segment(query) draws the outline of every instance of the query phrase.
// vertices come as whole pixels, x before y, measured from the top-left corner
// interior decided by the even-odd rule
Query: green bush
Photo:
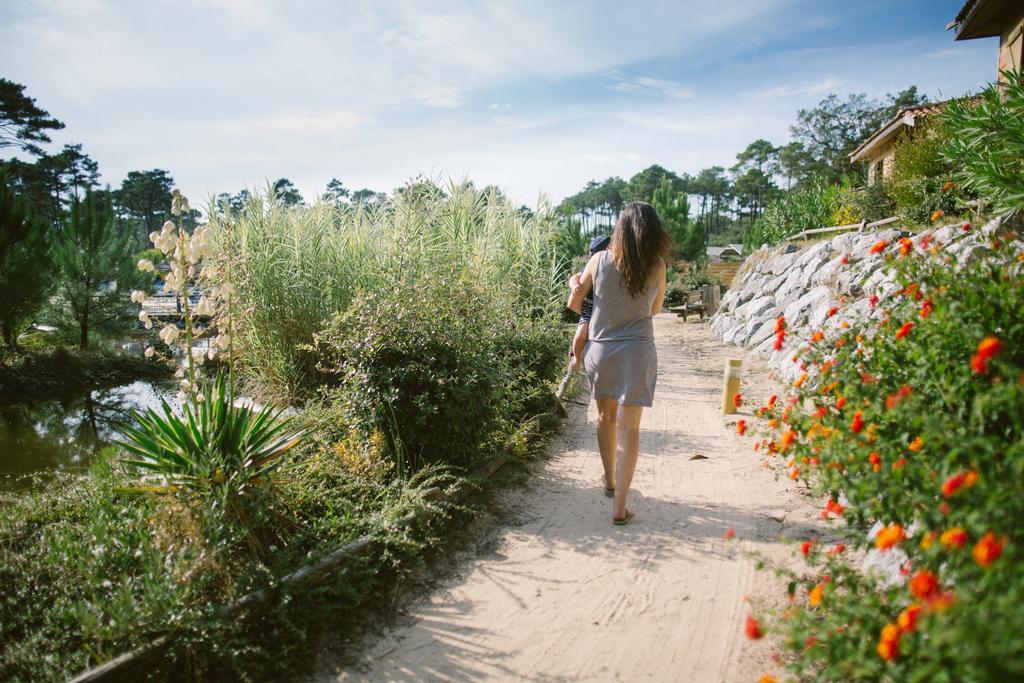
[[[800,677],[827,680],[1004,681],[1024,678],[1024,614],[1019,607],[1024,596],[1024,497],[1024,334],[1024,288],[1021,273],[1022,244],[1006,229],[986,240],[991,251],[958,266],[954,257],[919,240],[906,242],[911,252],[893,263],[902,289],[881,301],[882,319],[836,331],[835,335],[815,338],[799,358],[811,379],[801,379],[792,395],[798,411],[784,401],[761,411],[778,425],[763,443],[769,452],[781,454],[791,477],[806,481],[817,495],[831,499],[822,516],[841,515],[847,525],[834,530],[857,552],[873,548],[899,556],[904,572],[891,584],[850,567],[836,548],[807,544],[807,571],[791,573],[791,595],[796,601],[776,627],[783,633],[789,668]],[[865,534],[876,521],[886,526],[873,540]]]
[[[550,323],[517,319],[515,306],[500,303],[500,293],[488,292],[454,272],[398,283],[390,290],[359,294],[348,310],[338,315],[316,336],[316,353],[322,360],[321,370],[338,388],[332,393],[341,424],[356,428],[364,439],[383,438],[400,468],[413,469],[423,463],[442,462],[462,467],[471,465],[500,419],[514,421],[525,411],[538,410],[537,399],[550,393],[548,383],[557,372],[564,342]]]
[[[887,189],[895,204],[897,215],[908,223],[927,224],[946,214],[956,213],[966,199],[964,194],[953,180],[954,165],[943,155],[952,138],[951,131],[942,119],[934,117],[922,119],[913,130],[900,136],[894,153],[892,178],[888,181]]]
[[[744,244],[750,250],[765,244],[776,244],[803,230],[825,227],[831,225],[833,215],[841,205],[842,191],[840,186],[831,184],[821,177],[816,177],[811,179],[804,189],[794,190],[769,204],[763,213],[745,237]]]
[[[1004,84],[1001,88],[993,85],[985,90],[978,101],[963,100],[951,102],[943,114],[944,124],[951,132],[951,140],[945,152],[946,159],[956,168],[956,179],[968,190],[976,193],[995,213],[1006,216],[1020,213],[1024,206],[1024,71],[1002,71],[1001,78]]]

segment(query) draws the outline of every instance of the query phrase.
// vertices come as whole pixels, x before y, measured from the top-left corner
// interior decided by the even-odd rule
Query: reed
[[[442,187],[426,180],[398,189],[388,202],[374,207],[338,207],[321,203],[308,207],[288,207],[273,201],[270,189],[255,194],[244,210],[238,213],[213,207],[209,212],[214,253],[234,295],[236,355],[243,375],[254,379],[265,396],[292,401],[303,398],[320,379],[311,345],[314,335],[334,314],[347,309],[357,292],[367,293],[455,269],[505,305],[510,299],[518,313],[535,317],[554,313],[560,304],[564,265],[557,242],[557,220],[543,196],[533,212],[517,209],[497,192],[477,190],[471,183],[450,181]]]

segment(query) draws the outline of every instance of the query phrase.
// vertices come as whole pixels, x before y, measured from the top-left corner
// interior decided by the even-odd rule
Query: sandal
[[[611,522],[615,525],[625,525],[629,523],[634,517],[634,513],[628,510],[627,509],[625,517],[619,519],[613,518]]]

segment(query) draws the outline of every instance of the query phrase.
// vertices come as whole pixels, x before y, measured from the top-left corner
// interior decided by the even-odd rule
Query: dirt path
[[[602,494],[594,428],[595,408],[576,406],[552,453],[526,488],[506,492],[508,507],[523,512],[497,531],[496,551],[472,559],[411,609],[408,616],[382,636],[366,639],[355,663],[339,670],[326,666],[318,680],[498,680],[751,681],[772,668],[769,639],[752,643],[743,636],[743,623],[749,609],[744,596],[779,601],[783,588],[769,573],[755,571],[751,550],[779,559],[792,556],[792,547],[780,542],[781,534],[797,539],[819,529],[812,502],[766,468],[752,449],[753,439],[735,435],[735,417],[751,420],[748,409],[733,418],[719,415],[723,360],[741,351],[720,346],[705,325],[661,314],[655,319],[659,351],[659,377],[655,405],[643,416],[640,459],[629,503],[637,518],[627,527],[610,524],[611,501]],[[747,358],[743,391],[750,405],[759,405],[772,390],[763,366]],[[736,541],[724,541],[727,528],[735,529]]]

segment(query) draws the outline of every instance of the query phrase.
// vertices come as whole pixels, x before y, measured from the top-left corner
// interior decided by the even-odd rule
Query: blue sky
[[[470,178],[478,185],[501,185],[516,200],[533,206],[540,191],[558,201],[591,179],[630,175],[653,163],[690,174],[712,165],[731,166],[736,153],[757,137],[784,144],[798,108],[813,106],[829,93],[863,92],[877,98],[915,84],[934,100],[979,89],[996,76],[996,38],[955,43],[944,27],[955,15],[963,0],[831,0],[523,1],[263,0],[36,0],[0,4],[0,76],[22,83],[39,104],[68,125],[54,137],[55,145],[77,141],[100,165],[104,182],[117,185],[129,170],[166,168],[195,204],[214,193],[256,186],[283,176],[292,179],[308,199],[334,176],[350,187],[388,190],[414,176]]]

